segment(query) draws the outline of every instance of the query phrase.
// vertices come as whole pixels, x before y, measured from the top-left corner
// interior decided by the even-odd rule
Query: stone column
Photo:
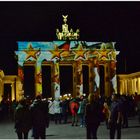
[[[113,59],[110,63],[110,76],[111,80],[110,78],[112,84],[112,88],[114,93],[117,93],[117,83],[116,70],[116,63]]]
[[[140,94],[140,77],[137,78],[138,82],[138,94]]]
[[[55,61],[54,62],[53,69],[54,67],[53,75],[53,79],[54,93],[54,98],[59,98],[60,96],[60,80],[59,73],[60,75],[59,68],[59,62]]]
[[[131,92],[131,81],[132,80],[128,79],[128,94],[132,93]]]
[[[76,74],[77,79],[76,82],[77,80],[76,85],[76,96],[78,96],[82,94],[83,94],[83,78],[82,65],[82,61],[80,60],[77,61]]]
[[[131,89],[130,87],[131,91],[130,89],[130,94],[132,94],[133,88],[133,84],[132,86],[133,82],[132,84],[132,77],[130,80],[130,85]]]
[[[129,89],[128,87],[129,91],[129,94],[133,93],[132,92],[132,86],[131,77],[129,80]]]
[[[133,94],[134,87],[133,86],[133,79],[131,79],[131,88],[132,86],[131,94]]]
[[[122,80],[122,94],[124,94],[124,80]]]
[[[15,83],[17,84],[16,87],[16,101],[19,101],[23,96],[23,91],[24,93],[23,88],[23,83],[19,80]]]
[[[24,70],[23,69],[24,67],[20,65],[18,65],[18,76],[20,79],[22,86],[24,83]],[[21,91],[22,91],[19,95],[18,99],[17,97],[16,99],[20,100],[21,99],[24,97],[24,90],[23,85]]]
[[[132,93],[131,94],[135,93],[134,92],[134,79],[132,79]]]
[[[130,95],[132,92],[132,79],[130,77],[129,82],[130,89],[129,92]]]
[[[42,74],[41,63],[37,62],[35,68],[35,94],[36,96],[42,94]]]
[[[19,76],[22,83],[24,82],[24,75],[23,66],[18,65],[18,78]]]
[[[133,93],[137,92],[136,91],[136,79],[134,77],[133,82]]]
[[[120,85],[119,92],[121,95],[122,93],[122,80],[119,80]]]
[[[110,76],[110,72],[109,68],[110,70],[109,64],[107,61],[104,65],[104,80],[105,84],[104,89],[104,95],[108,97],[109,97],[111,92],[110,89],[110,78],[109,78]]]
[[[15,98],[15,94],[13,93],[15,93],[14,84],[15,83],[11,83],[11,96],[12,102]]]
[[[135,92],[137,92],[137,78],[134,79],[135,87]]]
[[[128,93],[127,92],[127,80],[124,80],[124,94]]]
[[[94,87],[93,88],[94,92],[98,92],[99,94],[100,88],[100,81],[99,68],[99,63],[97,59],[94,59],[93,63],[94,63],[93,71],[94,79]]]
[[[133,93],[135,93],[135,79],[133,79]]]
[[[129,89],[128,83],[129,85],[128,80],[127,78],[126,83],[126,93],[130,92],[128,91]]]
[[[72,97],[76,97],[77,95],[77,87],[76,89],[77,85],[77,70],[76,72],[77,64],[75,60],[73,63],[73,90]]]
[[[126,94],[126,80],[124,78],[124,94]]]
[[[4,84],[3,86],[3,81],[0,77],[0,102],[1,102],[4,91],[3,92]]]

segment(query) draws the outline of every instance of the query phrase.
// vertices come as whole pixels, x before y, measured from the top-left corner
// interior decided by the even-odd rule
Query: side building
[[[10,100],[13,100],[11,101],[16,100],[20,100],[20,98],[24,96],[22,84],[20,78],[16,75],[5,75],[3,71],[4,70],[0,70],[0,102],[2,99],[3,98]]]
[[[120,95],[127,94],[131,94],[129,95],[134,94],[136,94],[134,93],[140,94],[140,72],[134,72],[136,73],[126,74],[121,74],[117,75],[118,90],[118,93],[122,94]]]

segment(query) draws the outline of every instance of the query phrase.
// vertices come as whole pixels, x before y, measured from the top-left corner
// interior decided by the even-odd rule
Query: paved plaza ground
[[[79,126],[75,127],[77,126],[72,127],[70,123],[66,124],[58,124],[56,125],[52,122],[51,121],[49,128],[46,129],[46,138],[49,139],[86,139],[86,129]],[[140,139],[140,124],[138,122],[137,116],[129,118],[129,128],[123,128],[122,131],[122,139]],[[0,139],[16,139],[17,137],[17,136],[14,129],[14,123],[11,121],[6,121],[4,122],[0,122]],[[98,132],[98,138],[101,139],[109,139],[109,130],[107,130],[104,121],[100,126]],[[29,139],[33,138],[30,136],[32,135],[31,130],[29,134]]]

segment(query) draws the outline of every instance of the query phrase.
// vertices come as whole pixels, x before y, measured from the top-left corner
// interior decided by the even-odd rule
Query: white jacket
[[[49,109],[49,114],[55,114],[54,109],[54,104],[51,100],[49,103],[49,107],[48,105]]]
[[[53,101],[54,105],[54,112],[57,113],[61,113],[60,101],[59,100],[55,100]]]

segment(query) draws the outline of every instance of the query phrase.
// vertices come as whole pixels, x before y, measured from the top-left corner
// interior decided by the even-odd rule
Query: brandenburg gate
[[[71,65],[73,70],[73,91],[72,96],[76,97],[77,96],[83,93],[83,74],[82,65],[88,65],[89,75],[88,73],[89,80],[87,84],[89,85],[89,93],[96,91],[100,91],[100,82],[101,78],[100,71],[100,66],[104,66],[104,95],[109,96],[113,92],[117,93],[116,67],[116,56],[120,53],[115,48],[115,42],[97,42],[79,41],[80,34],[80,30],[78,28],[74,33],[73,29],[69,29],[67,22],[68,15],[62,17],[64,22],[61,31],[56,28],[56,35],[58,39],[57,41],[45,42],[31,42],[21,41],[17,42],[18,44],[18,50],[15,52],[17,56],[18,60],[18,73],[23,85],[24,81],[24,66],[28,65],[29,66],[35,66],[35,95],[42,94],[42,72],[41,65],[47,65],[51,66],[51,78],[52,88],[51,86],[52,91],[51,95],[55,97],[59,97],[61,92],[60,89],[60,65],[65,65],[63,66]]]

